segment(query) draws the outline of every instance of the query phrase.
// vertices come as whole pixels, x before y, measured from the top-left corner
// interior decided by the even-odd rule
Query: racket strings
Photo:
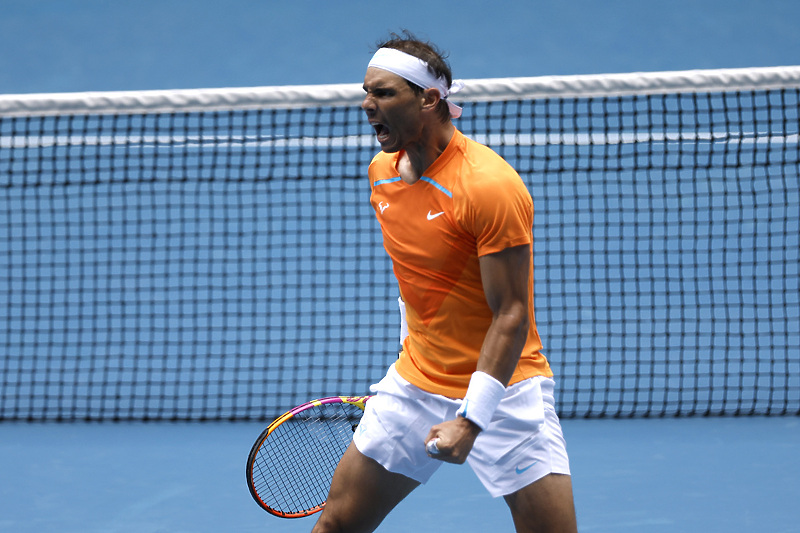
[[[259,497],[270,508],[288,514],[302,513],[319,507],[325,502],[333,473],[342,455],[351,442],[354,430],[362,413],[358,407],[344,403],[314,405],[277,426],[263,442],[253,462],[253,485]]]

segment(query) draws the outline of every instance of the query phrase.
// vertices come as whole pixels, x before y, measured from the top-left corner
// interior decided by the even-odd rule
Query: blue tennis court
[[[261,432],[262,424],[3,424],[0,445],[3,479],[0,485],[0,530],[17,533],[61,532],[66,533],[102,533],[258,531],[291,532],[309,531],[315,518],[285,520],[266,514],[251,500],[245,484],[244,463],[252,441]],[[713,531],[790,533],[800,531],[796,502],[800,500],[798,444],[800,440],[800,422],[796,418],[762,417],[742,419],[710,418],[637,420],[566,420],[564,426],[574,471],[574,490],[581,532],[704,532]],[[422,527],[446,533],[513,530],[504,501],[490,499],[468,468],[445,465],[428,485],[422,486],[397,508],[378,531],[399,533]]]
[[[1,264],[0,313],[0,414],[0,448],[0,532],[308,532],[314,520],[270,517],[251,500],[245,482],[245,463],[250,447],[267,422],[253,422],[254,413],[287,409],[316,382],[343,394],[348,383],[368,378],[364,370],[345,375],[334,366],[311,369],[276,393],[241,405],[230,390],[248,389],[256,398],[270,389],[265,383],[291,373],[289,363],[263,368],[258,357],[273,348],[311,353],[332,349],[344,354],[342,366],[364,369],[375,348],[368,335],[394,336],[394,316],[382,311],[397,296],[379,244],[360,222],[332,227],[323,259],[294,263],[290,249],[309,250],[305,229],[322,225],[297,207],[321,194],[335,202],[362,194],[359,181],[346,182],[348,189],[285,189],[280,181],[262,181],[242,162],[253,156],[252,145],[296,164],[318,184],[330,181],[315,163],[332,160],[348,173],[367,160],[373,148],[359,148],[354,158],[321,151],[298,157],[290,138],[251,139],[246,118],[219,118],[206,138],[191,129],[174,146],[161,142],[175,116],[155,121],[155,133],[133,134],[137,120],[84,121],[98,128],[79,141],[73,127],[43,125],[37,134],[0,128],[0,170],[19,177],[35,167],[52,174],[56,187],[15,177],[2,182],[0,257],[32,257],[30,271],[10,258]],[[797,167],[777,160],[797,155],[796,113],[781,121],[773,111],[749,111],[766,136],[719,137],[704,120],[714,114],[711,104],[700,113],[694,135],[674,141],[667,127],[648,156],[665,162],[671,183],[634,183],[632,172],[606,172],[621,179],[609,186],[586,168],[640,159],[640,152],[616,150],[613,135],[561,132],[555,151],[590,162],[571,170],[594,183],[556,181],[535,186],[537,214],[550,193],[564,196],[550,209],[562,215],[541,228],[543,255],[572,257],[551,280],[553,306],[540,309],[548,355],[563,371],[564,428],[571,459],[579,527],[581,532],[800,532],[800,417],[800,323],[797,278]],[[613,9],[592,1],[545,5],[511,0],[487,16],[485,2],[406,2],[401,14],[362,0],[337,7],[319,1],[272,6],[267,3],[149,0],[134,4],[11,0],[0,5],[0,47],[13,53],[0,54],[0,94],[359,83],[370,46],[388,31],[408,27],[449,49],[456,76],[471,79],[798,65],[800,3],[791,0],[648,3],[623,0]],[[432,482],[413,493],[378,530],[388,533],[424,528],[438,532],[513,531],[505,503],[489,498],[467,467],[444,466]],[[156,174],[168,173],[176,160],[201,179],[148,184],[139,200],[130,195],[137,171],[126,165],[120,181],[109,165],[138,150]],[[621,216],[611,226],[582,225],[595,191]],[[678,323],[684,360],[661,361],[668,331],[646,323]],[[639,356],[646,371],[632,370],[631,360],[583,349],[603,330],[611,329],[605,349]],[[297,228],[283,222],[279,235],[253,239],[267,211],[277,219],[298,216]],[[378,288],[373,298],[353,306],[339,302],[367,277]],[[645,222],[664,225],[647,254],[632,246]],[[735,161],[743,170],[724,197],[714,162],[731,168]],[[77,345],[122,358],[107,364],[69,353]],[[234,168],[233,193],[222,192],[208,176]],[[631,262],[653,273],[646,283],[630,284]],[[328,314],[315,315],[314,293],[330,293]],[[310,273],[319,263],[340,273],[320,283]],[[679,223],[705,222],[713,229],[688,236]],[[279,300],[259,286],[275,278],[285,285]],[[643,116],[627,102],[617,104],[622,121]],[[216,141],[243,122],[246,132],[229,143]],[[748,358],[752,342],[779,359]],[[97,178],[88,196],[75,184],[85,175]],[[765,99],[745,92],[738,104],[754,108]],[[555,159],[547,148],[530,149],[534,161]],[[220,422],[238,409],[248,409],[245,422]],[[174,221],[177,202],[198,218]],[[60,150],[68,156],[63,175],[51,161]],[[185,278],[176,284],[170,274],[177,256]],[[197,314],[186,304],[200,293],[205,300]],[[199,155],[203,143],[216,143],[213,158]],[[594,295],[591,308],[574,296],[582,290]],[[17,157],[34,144],[44,158]],[[611,254],[608,263],[592,263],[593,252]],[[272,317],[287,309],[295,316],[277,324]],[[208,348],[207,358],[192,366],[199,347]],[[334,112],[318,120],[324,126],[340,119]],[[536,110],[551,119],[564,108]],[[124,135],[123,151],[106,149]],[[559,361],[559,353],[578,353],[574,360]],[[605,297],[587,287],[604,284]],[[690,159],[701,169],[683,172]],[[164,422],[171,417],[206,422]],[[595,407],[612,409],[604,418]]]

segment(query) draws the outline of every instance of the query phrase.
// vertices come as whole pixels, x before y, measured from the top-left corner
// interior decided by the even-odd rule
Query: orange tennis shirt
[[[382,230],[384,246],[392,261],[401,296],[405,303],[409,335],[405,340],[395,367],[401,376],[421,389],[454,398],[465,396],[471,374],[475,371],[483,342],[493,318],[484,295],[478,257],[515,246],[527,245],[532,249],[533,204],[530,194],[516,171],[494,151],[466,137],[457,129],[446,149],[416,183],[409,185],[401,179],[397,167],[399,153],[380,152],[370,163],[371,202]],[[535,375],[553,376],[548,363],[541,352],[542,346],[535,322],[533,304],[533,263],[531,259],[528,302],[530,325],[525,345],[510,384]]]

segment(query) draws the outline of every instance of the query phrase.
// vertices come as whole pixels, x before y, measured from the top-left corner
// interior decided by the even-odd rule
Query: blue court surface
[[[0,531],[12,533],[57,532],[64,533],[309,532],[315,518],[285,520],[268,515],[252,501],[245,484],[245,461],[251,444],[263,427],[259,424],[222,424],[3,424],[0,429]],[[800,421],[795,417],[605,420],[566,420],[564,426],[571,458],[580,532],[668,532],[672,533],[751,532],[777,533],[800,532]],[[419,488],[392,513],[378,531],[386,533],[412,531],[419,528],[437,533],[514,531],[503,499],[490,499],[468,468],[445,464],[430,483]]]
[[[373,43],[404,27],[446,49],[456,79],[593,74],[796,65],[800,56],[800,36],[797,31],[800,3],[795,0],[670,0],[557,1],[525,0],[440,0],[403,0],[401,10],[394,4],[371,0],[279,2],[248,0],[139,0],[135,2],[111,2],[99,0],[2,0],[0,8],[0,93],[22,93],[261,86],[361,82]]]

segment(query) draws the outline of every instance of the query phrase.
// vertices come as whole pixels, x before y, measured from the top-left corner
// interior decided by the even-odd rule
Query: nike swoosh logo
[[[427,220],[432,220],[444,214],[444,211],[434,214],[433,215],[429,209],[429,211],[427,215]]]
[[[523,468],[520,468],[518,465],[515,470],[515,471],[518,475],[523,473],[534,466],[540,461],[537,460]]]

